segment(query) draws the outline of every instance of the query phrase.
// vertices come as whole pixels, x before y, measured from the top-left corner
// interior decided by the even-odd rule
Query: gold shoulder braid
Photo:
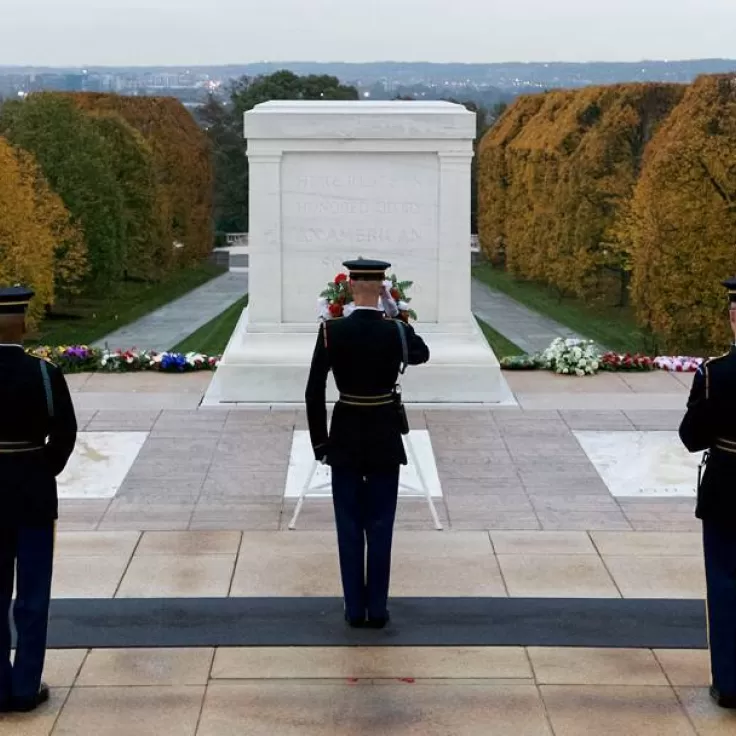
[[[727,352],[727,353],[707,359],[703,364],[703,369],[705,380],[705,396],[707,400],[709,398],[710,390],[710,377],[708,367],[709,369],[710,364],[717,361],[727,357],[731,354],[731,351]]]

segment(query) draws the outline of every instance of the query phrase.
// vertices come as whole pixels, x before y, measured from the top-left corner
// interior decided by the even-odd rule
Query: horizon
[[[728,62],[736,63],[736,55],[732,57],[725,56],[701,57],[688,57],[667,59],[663,58],[648,58],[625,60],[595,59],[583,61],[573,60],[544,61],[540,60],[474,61],[448,61],[381,59],[357,61],[301,59],[283,60],[268,60],[264,59],[234,62],[204,62],[193,64],[180,63],[90,64],[64,64],[0,63],[0,69],[117,69],[121,68],[140,69],[152,68],[187,69],[198,69],[216,67],[221,68],[263,65],[281,66],[285,69],[292,65],[338,65],[353,66],[393,64],[399,65],[470,66],[513,66],[517,65],[558,66],[584,66],[601,64],[614,65],[651,64],[664,64]]]

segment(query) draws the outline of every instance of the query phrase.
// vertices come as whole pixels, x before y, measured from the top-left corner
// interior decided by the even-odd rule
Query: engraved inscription
[[[381,258],[391,262],[396,272],[415,281],[413,304],[427,321],[436,320],[438,280],[438,242],[439,170],[436,156],[429,154],[402,155],[367,153],[344,154],[326,153],[296,153],[285,155],[282,164],[282,192],[283,312],[285,321],[305,321],[304,313],[314,313],[314,295],[320,292],[346,259],[359,256]],[[303,284],[304,288],[295,289],[295,284]]]

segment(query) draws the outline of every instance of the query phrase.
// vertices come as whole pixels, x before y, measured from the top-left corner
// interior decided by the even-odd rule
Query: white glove
[[[391,318],[396,317],[400,311],[396,302],[391,295],[390,291],[391,287],[391,281],[384,281],[380,299],[382,307],[386,313]]]

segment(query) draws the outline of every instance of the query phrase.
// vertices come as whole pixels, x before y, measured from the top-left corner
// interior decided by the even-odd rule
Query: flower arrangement
[[[557,338],[544,352],[534,355],[508,356],[500,360],[501,367],[506,370],[530,370],[542,368],[552,370],[560,374],[581,376],[594,374],[600,371],[608,371],[612,372],[629,371],[645,372],[659,370],[674,372],[695,372],[703,362],[703,358],[684,356],[659,356],[654,358],[639,354],[622,354],[611,352],[600,353],[594,342],[587,340]]]
[[[593,341],[570,338],[566,339],[558,338],[540,355],[540,361],[545,368],[552,370],[559,374],[583,376],[595,374],[600,369],[600,352]]]
[[[192,352],[186,354],[167,352],[160,353],[135,349],[112,351],[81,345],[79,346],[41,346],[27,349],[29,353],[49,361],[60,367],[66,373],[72,373],[102,371],[107,372],[127,372],[150,371],[176,373],[209,370],[213,372],[217,367],[221,358]]]
[[[319,318],[324,321],[337,318],[349,316],[354,309],[352,292],[348,275],[340,272],[320,295],[318,303]],[[379,300],[379,307],[394,312],[398,310],[396,316],[406,322],[417,319],[417,315],[409,306],[411,299],[408,295],[408,290],[413,286],[413,281],[399,281],[396,275],[392,275],[383,282],[384,292],[394,304],[397,309],[391,310],[391,304],[383,304],[384,299]]]
[[[639,371],[643,372],[656,370],[655,359],[638,354],[633,355],[628,353],[623,355],[612,352],[607,352],[602,355],[600,361],[600,369],[608,371]]]
[[[654,359],[654,363],[658,369],[673,372],[696,372],[703,362],[702,358],[683,356],[659,356]]]
[[[519,356],[510,356],[502,357],[499,362],[502,368],[508,370],[534,370],[539,369],[540,365],[538,356],[521,355]]]

